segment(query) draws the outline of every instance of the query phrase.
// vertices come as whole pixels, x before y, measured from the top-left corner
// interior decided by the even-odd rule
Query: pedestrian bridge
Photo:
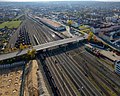
[[[83,36],[85,37],[76,37],[64,39],[56,41],[49,42],[47,43],[34,46],[32,47],[34,48],[23,49],[25,50],[10,53],[6,54],[0,55],[0,61],[3,60],[9,59],[12,58],[26,54],[27,54],[28,50],[36,49],[34,50],[39,51],[40,51],[48,49],[54,47],[58,46],[72,43],[81,41],[87,38],[87,36]]]

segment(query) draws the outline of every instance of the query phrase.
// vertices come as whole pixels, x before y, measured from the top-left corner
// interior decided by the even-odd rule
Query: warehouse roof
[[[60,27],[61,25],[61,24],[52,20],[45,18],[41,18],[42,21],[48,23],[48,24],[53,26],[56,27]]]
[[[46,23],[54,27],[58,27],[63,26],[61,24],[55,21],[48,19],[44,17],[45,18],[41,18],[37,16],[35,17],[41,20],[41,21]]]

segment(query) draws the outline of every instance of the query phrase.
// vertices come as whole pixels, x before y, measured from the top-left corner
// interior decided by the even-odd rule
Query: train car
[[[100,56],[101,56],[100,52],[98,52],[100,51],[88,44],[85,44],[85,49],[89,52],[99,57]]]
[[[120,60],[117,60],[115,63],[115,72],[120,75]]]

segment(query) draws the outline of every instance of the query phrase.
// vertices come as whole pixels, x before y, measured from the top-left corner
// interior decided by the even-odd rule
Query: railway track
[[[55,96],[80,96],[78,95],[87,96],[101,96],[105,95],[107,96],[111,95],[103,88],[99,82],[99,81],[105,84],[112,90],[117,94],[119,94],[115,88],[108,83],[112,83],[113,83],[113,80],[110,79],[110,81],[105,81],[109,78],[106,74],[105,70],[100,68],[101,64],[97,64],[101,62],[99,62],[95,61],[95,60],[88,56],[86,55],[90,55],[84,52],[80,52],[84,49],[79,49],[81,50],[74,50],[71,52],[64,53],[63,50],[59,50],[52,52],[50,52],[50,51],[44,54],[40,53],[38,57],[39,57],[39,59],[43,58],[46,59],[42,61],[44,70],[51,86],[55,86],[52,88]],[[24,26],[26,30],[29,34],[31,43],[33,46],[36,45],[62,39],[58,36],[56,36],[51,30],[40,23],[39,24],[29,19],[27,19],[25,24]],[[75,61],[71,56],[67,56],[71,54],[71,53],[76,55],[76,54],[80,53],[81,56],[78,55],[80,59],[78,60],[75,59]],[[94,81],[97,85],[99,88],[100,89],[95,88],[97,87],[93,85],[89,79],[90,76],[92,79],[96,79]],[[100,73],[106,76],[107,77],[102,78],[100,74],[99,77],[97,73],[101,72],[102,70],[102,73]],[[60,54],[57,53],[61,53],[62,54]],[[116,82],[115,84],[117,85]],[[53,35],[51,35],[52,33]],[[53,36],[54,34],[55,36]],[[89,61],[88,59],[89,57]]]
[[[94,78],[99,78],[99,81],[102,82],[109,88],[117,95],[119,95],[120,94],[118,90],[117,92],[118,88],[119,88],[119,84],[116,84],[115,81],[111,80],[111,76],[108,75],[108,76],[105,75],[109,74],[109,71],[102,68],[101,69],[102,64],[100,62],[94,61],[97,59],[93,58],[92,59],[92,55],[90,60],[90,57],[89,58],[87,53],[82,53],[79,55],[79,59],[78,57],[77,62],[84,60],[82,61],[86,62],[87,66],[83,68],[90,68],[88,70],[90,71],[88,72],[92,74],[88,74],[89,76],[92,75],[91,77]],[[110,95],[106,90],[104,87],[99,86],[99,89],[100,87],[102,92],[103,90],[104,94],[105,92],[107,96]],[[77,51],[72,51],[77,53],[81,51],[79,50]],[[116,90],[115,88],[116,85],[118,87]],[[87,59],[88,57],[89,59],[89,60]],[[83,66],[82,63],[81,66]],[[101,73],[103,75],[100,75]],[[98,81],[97,84],[99,83]],[[99,72],[100,74],[98,74]],[[114,83],[114,87],[113,85]]]
[[[72,95],[76,96],[72,89],[71,88],[69,84],[61,73],[61,69],[60,69],[56,66],[55,65],[53,61],[53,58],[46,58],[46,62],[48,59],[48,62],[50,62],[48,66],[51,67],[51,70],[54,70],[54,75],[55,73],[58,78],[61,84],[60,85],[60,86],[62,90],[60,90],[61,94],[61,96],[63,95],[66,96],[72,96]],[[47,53],[46,55],[48,55]],[[72,93],[71,94],[71,92],[72,92]]]
[[[54,67],[54,62],[51,59],[48,59],[48,62],[47,62],[49,64],[51,62],[50,66],[48,68],[55,71],[51,71],[52,74],[53,74],[53,76],[55,76],[54,78],[55,78],[55,79],[57,82],[63,82],[63,84],[60,83],[60,84],[59,83],[56,83],[56,84],[59,84],[59,86],[64,84],[66,87],[65,88],[63,86],[61,87],[61,93],[63,95],[64,93],[62,93],[62,92],[65,92],[65,94],[67,94],[67,96],[73,96],[73,95],[76,96],[75,93],[72,90],[69,84],[68,83],[67,81],[65,82],[65,80],[62,79],[61,75],[60,75],[61,73],[60,73],[60,69],[57,70],[56,67]],[[50,38],[50,37],[48,37],[45,35],[45,36],[42,35],[41,37],[44,37],[44,38],[42,38],[42,40],[40,40],[41,42],[40,43],[45,43],[46,42],[46,39],[45,36],[48,38]],[[36,29],[37,31],[38,29]],[[53,67],[51,67],[53,65]],[[65,90],[65,91],[62,91]],[[55,68],[53,69],[53,68]],[[58,79],[58,78],[60,78]],[[60,80],[58,81],[58,80]],[[58,88],[60,88],[58,87]],[[40,35],[41,35],[41,34]],[[53,39],[52,39],[53,40]],[[52,63],[53,62],[53,63]],[[59,71],[58,71],[59,70]],[[56,74],[56,75],[55,74]],[[69,86],[68,85],[69,85]],[[64,88],[64,89],[63,88]],[[72,92],[72,93],[71,93]]]
[[[12,36],[12,39],[11,37],[7,46],[9,48],[14,48],[16,41],[19,35],[19,32],[23,25],[24,26],[26,22],[26,20],[23,22],[22,23],[16,31]]]
[[[75,76],[74,79],[79,81],[75,81],[78,83],[79,86],[81,83],[81,88],[83,86],[85,88],[84,91],[86,94],[86,96],[95,96],[99,95],[99,91],[98,94],[97,91],[96,89],[95,91],[95,89],[92,84],[91,86],[90,83],[85,77],[83,73],[76,67],[75,62],[73,62],[68,56],[67,57],[65,53],[58,55],[58,59],[61,59],[58,61],[62,61],[61,64],[62,62],[65,63],[61,65],[64,65],[66,67],[64,68],[69,68],[69,70],[70,68],[69,73],[73,75],[71,76]],[[96,94],[93,92],[96,92],[97,94]],[[63,62],[64,60],[66,62]],[[88,91],[88,95],[87,93]],[[65,57],[67,58],[64,58]]]
[[[61,57],[62,57],[64,62],[66,62],[66,65],[63,67],[66,68],[66,72],[67,71],[69,75],[68,76],[69,78],[73,78],[71,80],[72,83],[75,83],[76,82],[77,87],[76,88],[81,91],[83,95],[88,96],[93,96],[96,94],[92,91],[91,91],[90,87],[87,86],[90,86],[86,84],[88,83],[82,83],[85,81],[78,75],[80,74],[76,71],[76,67],[74,66],[73,66],[75,64],[72,64],[72,66],[71,67],[71,63],[73,61],[69,62],[64,59],[65,58],[67,57],[65,56],[61,55],[63,56],[60,57],[56,57],[60,60]],[[44,32],[42,28],[40,27],[41,26],[37,27],[33,25],[34,26],[34,30],[36,30],[37,36],[36,34],[36,38],[40,38],[38,39],[40,43],[50,42],[51,41],[56,40],[56,39],[52,37],[48,31]],[[60,69],[56,69],[59,67],[56,67],[53,61],[54,60],[50,59],[49,62],[52,62],[53,62],[53,63],[51,63],[51,67],[52,65],[54,69],[52,69],[49,65],[48,69],[53,70],[55,70],[50,73],[54,74],[53,77],[54,75],[59,77],[60,78],[60,76],[63,76],[58,74],[61,74]],[[67,88],[69,87],[69,91],[68,89],[65,89],[66,91],[69,95],[66,96],[69,96],[70,95],[69,92],[72,91],[70,88],[71,87],[67,85],[70,85],[68,83],[64,81],[64,85],[65,83],[68,87]],[[84,87],[84,89],[82,89],[82,92],[80,88],[82,88],[83,85]],[[55,80],[54,81],[58,80],[58,79],[54,77]],[[59,82],[63,82],[62,79],[59,79],[62,81]],[[75,92],[73,90],[72,94]],[[72,68],[73,67],[74,67],[74,69]],[[41,39],[42,37],[42,41]],[[55,56],[54,58],[56,58]],[[73,80],[74,82],[72,82]],[[61,91],[63,91],[62,89]],[[62,92],[61,94],[63,94]],[[37,37],[38,36],[40,37]],[[56,74],[58,75],[55,75]],[[69,77],[70,76],[72,77]]]
[[[76,93],[72,92],[72,89],[68,86],[70,86],[67,81],[65,83],[65,80],[63,80],[60,74],[61,74],[59,69],[59,72],[54,65],[54,62],[49,58],[47,58],[46,63],[48,64],[46,65],[52,74],[55,80],[54,80],[58,86],[58,87],[61,91],[59,92],[61,92],[61,96],[63,96],[65,93],[66,95],[65,96],[74,96],[72,95],[76,96],[77,95],[73,95]],[[37,27],[33,25],[34,29],[36,33],[35,33],[37,38],[38,38],[40,39],[38,39],[40,43],[44,43],[49,41],[53,41],[53,39],[49,39],[52,37],[48,36],[46,35],[48,34],[41,33],[44,31],[41,31],[38,27],[36,28]],[[62,85],[66,86],[64,87],[60,85]],[[39,38],[40,36],[41,38]]]

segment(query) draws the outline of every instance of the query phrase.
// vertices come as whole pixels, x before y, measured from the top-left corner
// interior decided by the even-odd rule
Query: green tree
[[[3,28],[8,29],[8,27],[6,26]]]
[[[22,50],[24,49],[24,48],[23,44],[21,43],[19,47],[21,51]]]
[[[30,50],[28,50],[27,53],[27,58],[31,58],[31,59],[35,58],[36,50],[34,49]]]
[[[34,58],[36,53],[36,51],[37,50],[33,49],[31,51],[31,58]]]
[[[89,42],[92,38],[93,36],[93,34],[94,33],[90,32],[89,31],[88,38],[87,38]]]
[[[72,20],[68,20],[67,23],[68,26],[70,26],[74,23],[73,22]]]

